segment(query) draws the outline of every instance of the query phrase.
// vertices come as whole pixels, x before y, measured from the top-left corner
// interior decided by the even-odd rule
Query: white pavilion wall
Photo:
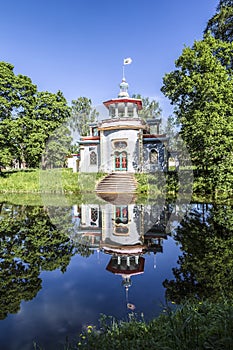
[[[138,130],[123,129],[123,130],[104,131],[102,134],[100,146],[101,160],[101,168],[100,166],[101,171],[109,173],[115,170],[115,164],[114,151],[121,151],[125,150],[127,153],[127,172],[135,172],[134,164],[135,158],[139,158],[138,141]],[[127,141],[127,148],[123,149],[114,149],[113,142],[118,141]]]
[[[93,173],[97,173],[99,170],[100,157],[99,150],[99,145],[82,145],[80,148],[80,164],[79,168],[80,172]],[[90,156],[91,152],[95,152],[96,154],[96,164],[92,164],[91,161]]]
[[[128,228],[128,233],[124,235],[117,235],[115,232],[115,227],[117,226],[115,222],[115,205],[108,204],[102,210],[102,218],[103,222],[102,231],[102,237],[103,243],[106,239],[107,244],[108,239],[118,245],[133,245],[141,243],[140,239],[141,235],[141,232],[139,232],[140,222],[140,216],[135,220],[134,209],[135,205],[131,204],[127,206],[128,212],[128,223],[125,225],[119,224],[119,226],[124,226]]]

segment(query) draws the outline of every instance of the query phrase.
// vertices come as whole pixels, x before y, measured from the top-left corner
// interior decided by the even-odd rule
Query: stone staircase
[[[102,180],[97,184],[96,191],[97,194],[105,193],[108,194],[122,194],[131,193],[129,194],[135,193],[137,186],[137,182],[132,173],[128,173],[124,172],[125,173],[116,172],[118,173],[112,173],[108,175]]]
[[[97,195],[106,201],[110,202],[114,204],[125,204],[133,202],[135,199],[135,195],[137,184],[135,177],[132,173],[120,172],[115,172],[117,173],[112,173],[108,175],[97,184],[96,191]]]
[[[133,174],[124,172],[125,173],[119,172],[115,173],[112,173],[108,175],[97,184],[96,191],[98,193],[131,193],[136,191],[137,185],[136,181]]]

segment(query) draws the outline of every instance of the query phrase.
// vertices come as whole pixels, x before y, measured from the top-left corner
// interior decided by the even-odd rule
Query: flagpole
[[[123,80],[125,80],[125,69],[124,68],[126,64],[129,65],[127,64],[131,64],[132,60],[130,57],[125,59],[124,58],[123,65]]]

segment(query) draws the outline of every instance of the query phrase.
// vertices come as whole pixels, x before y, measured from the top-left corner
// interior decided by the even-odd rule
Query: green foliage
[[[135,173],[134,175],[137,182],[137,194],[144,194],[148,196],[149,197],[151,196],[165,194],[166,190],[166,186],[165,182],[166,180],[165,175],[163,172],[159,171],[153,174],[149,173]]]
[[[201,41],[195,42],[192,48],[186,47],[183,51],[182,55],[176,60],[176,70],[164,76],[162,91],[171,101],[175,106],[175,113],[178,121],[181,125],[181,135],[187,147],[194,165],[198,170],[208,170],[211,184],[211,191],[216,194],[222,191],[232,190],[233,170],[233,80],[231,65],[233,57],[233,43],[221,42],[208,35]]]
[[[147,194],[149,189],[148,182],[148,174],[138,173],[136,173],[135,176],[137,183],[137,193],[145,193]]]
[[[0,121],[7,119],[12,117],[17,118],[18,115],[23,114],[25,115],[30,113],[34,106],[36,90],[36,86],[32,84],[31,80],[27,77],[22,75],[15,76],[13,72],[14,66],[8,63],[4,62],[0,62],[0,89],[1,93],[0,102]]]
[[[231,272],[233,268],[233,221],[232,206],[228,205],[213,205],[208,208],[206,204],[202,204],[200,210],[193,210],[190,215],[184,218],[174,237],[180,246],[183,253],[178,260],[178,266],[173,269],[174,279],[169,281],[164,281],[164,286],[166,289],[166,295],[169,300],[174,301],[179,304],[183,302],[188,298],[196,298],[200,300],[208,299],[214,302],[227,299],[229,300],[233,298],[233,276]]]
[[[194,302],[185,303],[183,306],[178,307],[172,311],[170,307],[164,307],[162,315],[147,323],[143,319],[138,319],[137,315],[133,314],[129,314],[129,321],[118,321],[112,317],[101,316],[100,325],[100,329],[90,325],[81,333],[77,343],[68,345],[67,350],[84,349],[118,350],[127,349],[182,350],[202,350],[206,349],[219,350],[228,350],[232,349],[233,330],[233,308],[231,302],[219,303],[212,303],[208,301],[201,303]]]
[[[154,196],[156,194],[158,195],[175,196],[180,186],[178,173],[175,171],[170,171],[165,174],[161,172],[154,174],[141,173],[137,173],[134,175],[137,181],[137,194],[139,195],[144,194],[148,197]]]
[[[145,120],[149,119],[153,119],[157,117],[160,117],[162,111],[160,107],[158,102],[155,100],[151,100],[147,97],[143,97],[139,94],[134,94],[133,93],[132,98],[141,99],[143,108],[138,112],[139,116],[140,117]]]
[[[24,161],[23,152],[24,147],[23,140],[26,136],[26,127],[18,120],[21,118],[31,118],[32,113],[35,103],[36,86],[32,84],[31,80],[27,77],[21,75],[15,76],[13,72],[13,65],[5,62],[0,62],[0,151],[0,166],[4,167],[10,164],[16,158],[20,163]]]
[[[4,319],[8,313],[16,313],[20,308],[20,304],[22,300],[30,300],[35,297],[38,292],[41,288],[41,281],[40,277],[41,270],[45,270],[50,271],[58,268],[63,272],[65,271],[73,254],[73,246],[67,235],[71,218],[66,218],[70,215],[70,210],[66,210],[64,215],[64,208],[59,212],[59,208],[53,208],[53,218],[55,218],[54,212],[56,211],[56,217],[60,219],[51,221],[48,212],[48,208],[42,207],[8,205],[4,203],[0,203],[0,210],[1,219],[0,234],[0,319]]]
[[[42,198],[41,193],[34,193],[30,192],[26,193],[12,193],[6,192],[8,193],[0,193],[0,202],[5,202],[10,203],[16,205],[23,205],[40,206],[44,205],[44,194]],[[73,205],[79,203],[81,204],[81,195],[76,193],[68,193],[70,192],[66,193],[65,192],[65,197],[66,201],[65,205],[63,205],[64,195],[64,194],[48,194],[47,198],[46,199],[46,204],[50,206],[54,206],[58,204],[62,207],[62,206]]]
[[[233,1],[231,0],[220,0],[218,5],[216,14],[208,21],[207,26],[204,32],[206,34],[209,30],[211,33],[214,37],[223,41],[232,42],[233,40]]]
[[[90,192],[90,193],[94,192],[98,181],[99,181],[107,174],[101,173],[78,173],[78,187],[81,192]]]
[[[93,194],[95,189],[97,182],[107,174],[101,173],[73,173],[72,169],[62,168],[55,168],[53,169],[42,170],[36,169],[26,170],[4,171],[0,172],[0,193],[34,193],[63,194],[74,194],[78,195],[83,193],[84,197],[83,199],[86,203],[85,196],[87,192]]]
[[[0,192],[2,193],[13,192],[26,192],[24,193],[31,192],[38,192],[40,191],[39,186],[39,171],[37,170],[21,170],[17,171],[3,171],[0,176]]]
[[[66,124],[70,116],[70,109],[67,105],[67,103],[61,91],[58,91],[56,95],[48,92],[40,92],[37,96],[37,105],[34,111],[34,129],[30,139],[28,139],[28,144],[29,156],[31,148],[33,151],[33,157],[29,157],[29,159],[36,160],[36,164],[32,164],[28,162],[30,166],[39,166],[41,159],[43,168],[63,165],[65,161],[65,157],[68,152],[72,140],[70,136],[70,132]],[[41,154],[44,150],[46,146],[45,154]]]
[[[178,173],[175,171],[168,171],[166,175],[166,188],[168,195],[174,195],[178,192],[179,186],[179,182]]]
[[[36,86],[32,83],[30,78],[22,75],[15,75],[13,71],[13,65],[4,62],[0,62],[0,167],[13,166],[17,163],[19,167],[39,167],[41,160],[42,153],[49,138],[53,132],[67,121],[70,115],[70,109],[61,91],[54,94],[47,92],[38,92]]]
[[[44,192],[53,193],[78,193],[81,191],[78,187],[78,173],[73,173],[71,169],[37,170],[39,169],[31,170],[5,171],[2,172],[0,176],[0,193],[40,193]],[[42,177],[45,181],[45,187],[41,181]]]
[[[65,166],[66,162],[66,157],[69,152],[69,150],[72,140],[70,130],[64,125],[62,125],[54,130],[51,134],[47,142],[45,151],[43,154],[43,169],[47,168],[51,169],[52,168],[60,168]]]
[[[78,133],[82,136],[87,136],[89,133],[89,124],[93,122],[97,121],[98,116],[98,112],[92,107],[92,100],[85,97],[80,97],[76,100],[72,100],[71,126],[72,128],[78,131]]]

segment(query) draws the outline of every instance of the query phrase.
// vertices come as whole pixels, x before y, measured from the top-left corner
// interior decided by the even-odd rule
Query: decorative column
[[[134,104],[133,109],[133,117],[136,118],[137,116],[137,108],[136,104]]]
[[[129,116],[128,115],[128,105],[126,101],[125,103],[125,117]]]
[[[118,105],[119,104],[115,103],[115,117],[118,118]]]

